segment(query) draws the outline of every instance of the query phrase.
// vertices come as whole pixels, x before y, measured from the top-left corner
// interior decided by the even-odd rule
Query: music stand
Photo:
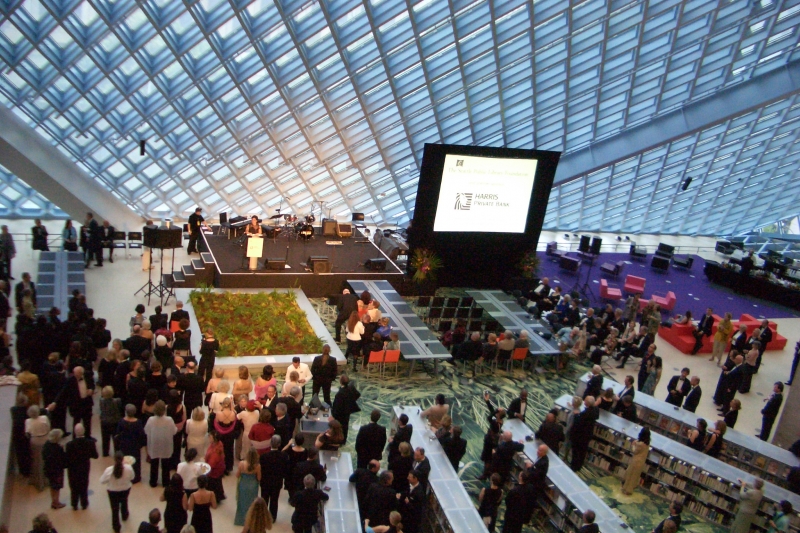
[[[579,273],[577,283],[569,290],[570,294],[574,291],[578,292],[584,299],[589,300],[589,306],[594,299],[594,295],[589,282],[591,278],[591,274],[596,256],[593,254],[587,252],[580,254],[582,259],[587,259],[589,263],[589,268],[587,274],[586,279],[582,284],[580,281],[580,273]]]
[[[160,272],[159,285],[152,284],[152,269],[148,269],[148,282],[137,291],[134,295],[136,295],[140,292],[146,291],[145,295],[148,299],[148,305],[150,305],[151,297],[154,293],[158,295],[163,306],[170,296],[174,296],[174,291],[163,283],[163,249],[173,249],[182,247],[182,241],[183,233],[180,228],[157,228],[153,226],[148,227],[146,226],[143,231],[144,239],[144,245],[151,249],[151,254],[153,249],[161,250]],[[172,269],[174,272],[174,251],[172,257]],[[163,299],[166,294],[166,300]]]

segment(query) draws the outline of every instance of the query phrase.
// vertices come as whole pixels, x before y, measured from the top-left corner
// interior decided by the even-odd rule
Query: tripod
[[[148,267],[148,282],[145,284],[138,290],[134,294],[134,296],[138,295],[141,292],[145,292],[144,296],[148,298],[148,307],[150,304],[150,299],[153,294],[158,294],[161,298],[163,284],[159,284],[159,286],[154,285],[152,281],[152,269]],[[162,252],[162,257],[161,268],[163,272],[163,249]],[[152,247],[150,250],[152,255]]]
[[[587,253],[584,257],[589,257],[589,267],[585,281],[581,284],[580,279],[580,275],[578,276],[578,280],[575,285],[571,288],[569,292],[577,292],[585,299],[591,303],[594,299],[594,295],[590,285],[591,274],[596,256]]]

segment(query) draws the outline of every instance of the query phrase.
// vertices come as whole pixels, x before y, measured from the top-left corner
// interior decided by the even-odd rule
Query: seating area
[[[601,273],[615,278],[619,276],[622,271],[624,267],[624,261],[619,261],[615,263],[603,263],[600,267]]]
[[[665,272],[669,269],[670,263],[670,259],[659,255],[653,255],[651,262],[651,267],[655,270]]]
[[[688,256],[684,258],[674,257],[672,258],[672,262],[673,266],[687,270],[691,269],[693,264],[694,258],[693,256]]]
[[[662,325],[659,329],[659,336],[667,342],[675,347],[684,354],[688,354],[692,352],[695,342],[693,334],[693,326],[689,325],[681,325],[673,324],[671,328]],[[773,339],[766,348],[766,351],[779,350],[783,350],[786,346],[788,340],[777,332],[777,325],[773,322],[769,322],[769,326],[773,333]],[[739,324],[745,324],[747,327],[747,334],[749,335],[760,325],[761,321],[753,316],[743,313],[738,321],[733,321],[734,331],[738,330]],[[713,344],[713,337],[717,330],[717,325],[722,319],[719,315],[714,315],[715,320],[711,336],[704,337],[702,347],[698,353],[711,353]],[[726,350],[730,350],[730,344],[727,345]]]
[[[627,275],[625,279],[624,286],[624,294],[634,294],[636,293],[643,294],[645,288],[646,280],[647,279],[631,275]]]
[[[647,258],[647,253],[645,248],[641,246],[637,246],[635,242],[631,242],[629,253],[631,259],[639,260],[643,260]]]
[[[617,301],[622,300],[622,292],[620,289],[609,286],[607,280],[601,278],[600,283],[600,297],[604,300],[613,301]]]
[[[571,272],[576,273],[580,271],[581,261],[580,259],[564,255],[559,258],[559,267],[563,270]]]

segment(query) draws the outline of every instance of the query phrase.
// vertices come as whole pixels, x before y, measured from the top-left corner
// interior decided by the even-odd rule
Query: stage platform
[[[327,237],[320,234],[321,228],[315,228],[315,236],[308,241],[289,239],[283,236],[272,239],[265,238],[263,254],[256,271],[247,270],[247,262],[244,257],[245,247],[224,235],[217,235],[216,226],[212,233],[204,233],[199,243],[201,251],[210,253],[214,265],[213,286],[220,288],[301,288],[308,297],[322,297],[339,293],[347,279],[384,280],[400,283],[405,275],[396,264],[367,237],[356,228],[351,238]],[[314,273],[306,264],[309,256],[326,256],[330,262],[330,273]],[[282,271],[268,270],[264,267],[266,258],[287,259],[286,267]],[[367,260],[385,259],[386,271],[370,271],[364,265]],[[176,283],[176,287],[192,287],[187,275],[185,284]],[[341,245],[332,245],[328,242],[341,242]]]

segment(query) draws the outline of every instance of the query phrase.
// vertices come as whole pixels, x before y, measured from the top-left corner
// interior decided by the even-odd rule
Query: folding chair
[[[143,237],[141,232],[128,232],[127,236],[128,240],[128,250],[137,249],[142,250],[143,246],[142,239]],[[130,256],[130,252],[128,255]]]
[[[395,365],[395,377],[397,376],[400,356],[402,352],[399,350],[385,350],[385,358],[383,362],[383,368],[385,372],[386,365],[392,363]]]
[[[126,240],[126,236],[125,232],[121,231],[115,231],[113,234],[113,245],[112,243],[113,250],[120,249],[125,250],[127,249]]]
[[[492,363],[492,366],[495,371],[498,367],[500,362],[506,363],[506,369],[508,369],[508,364],[512,355],[512,350],[498,350],[497,356]]]
[[[374,351],[370,352],[367,362],[367,376],[369,376],[370,370],[370,365],[374,364],[378,364],[379,367],[378,372],[382,376],[383,372],[384,356],[387,351],[383,350],[381,351]]]

